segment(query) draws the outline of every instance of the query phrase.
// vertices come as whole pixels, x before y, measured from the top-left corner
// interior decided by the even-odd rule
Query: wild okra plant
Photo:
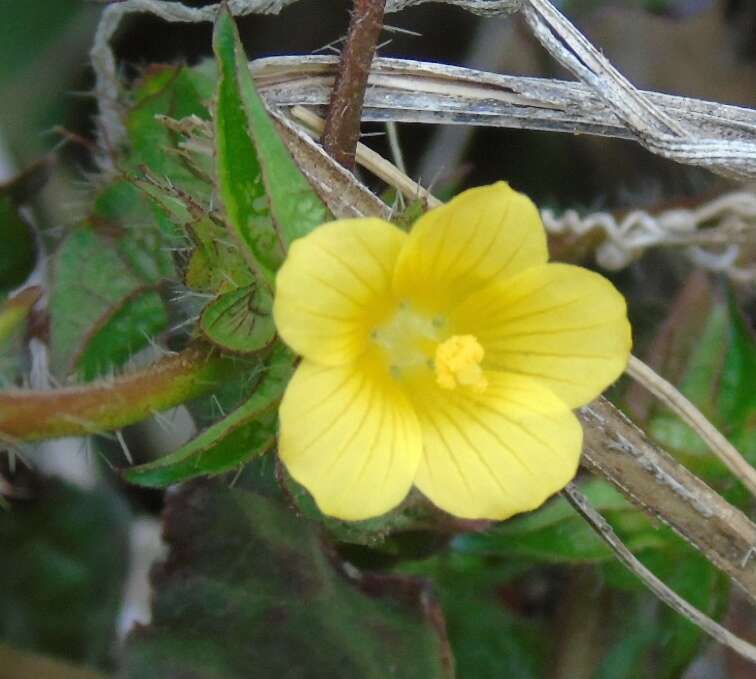
[[[0,306],[0,436],[11,458],[41,439],[108,434],[185,403],[201,428],[187,443],[148,460],[110,459],[125,485],[95,505],[120,531],[127,522],[108,502],[133,487],[168,488],[162,526],[170,554],[153,575],[152,623],[134,631],[117,654],[88,628],[74,629],[75,644],[45,630],[25,600],[9,591],[2,597],[25,624],[2,623],[2,639],[11,646],[52,653],[130,677],[387,677],[539,677],[566,659],[550,628],[559,622],[555,600],[601,649],[590,660],[596,676],[639,676],[657,656],[652,676],[678,677],[701,650],[704,630],[751,659],[754,650],[710,619],[723,617],[732,579],[756,598],[756,574],[749,556],[756,530],[742,512],[751,506],[747,478],[739,484],[677,415],[694,410],[655,410],[642,424],[726,500],[669,457],[598,397],[626,368],[632,341],[624,297],[606,278],[585,269],[549,260],[546,233],[533,202],[504,183],[464,191],[440,207],[427,195],[403,213],[393,212],[277,111],[271,116],[255,85],[229,9],[216,9],[212,60],[193,67],[147,67],[123,94],[117,145],[100,147],[102,172],[94,181],[86,217],[53,246],[48,289],[23,284],[35,258],[19,206],[28,175],[3,189],[0,218],[5,244],[0,262],[5,290],[19,289]],[[682,388],[752,461],[754,346],[733,297],[720,297],[694,278],[689,293],[709,306],[701,318],[678,300],[688,333],[701,338],[694,348],[677,338]],[[52,581],[29,548],[45,521],[45,496],[79,536],[91,528],[75,511],[86,495],[55,484],[23,503],[23,482],[10,466],[0,478],[11,505],[0,526],[16,591]],[[616,564],[623,543],[694,607],[689,610],[660,585],[655,591],[676,609],[655,608],[643,584]],[[25,388],[29,333],[46,344],[50,371],[62,384],[48,390]],[[70,577],[68,595],[87,614],[105,604],[87,597],[88,579]],[[580,459],[600,477],[581,477],[566,491],[593,529],[557,493],[576,477]],[[124,576],[115,568],[106,588],[112,605]],[[65,556],[75,564],[89,553],[77,542]],[[128,364],[140,352],[153,355],[146,369]],[[592,516],[591,504],[612,520],[613,530]],[[111,630],[116,615],[111,604],[102,627]]]

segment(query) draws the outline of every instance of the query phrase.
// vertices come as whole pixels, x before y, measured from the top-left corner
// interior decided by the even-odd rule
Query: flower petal
[[[432,502],[445,511],[463,518],[502,520],[514,514],[537,508],[551,495],[564,487],[575,475],[582,447],[582,429],[574,414],[555,396],[537,382],[521,376],[489,371],[487,389],[482,394],[468,388],[444,391],[428,383],[416,403],[423,436],[423,453],[415,484]]]
[[[503,181],[493,185],[476,188],[461,193],[448,203],[425,214],[414,225],[398,260],[394,283],[395,292],[400,299],[410,298],[419,307],[434,312],[443,311],[494,279],[510,277],[530,267],[544,264],[548,257],[545,232],[537,209],[527,197],[513,190]]]
[[[365,218],[335,221],[326,224],[293,243],[276,279],[276,293],[273,311],[276,325],[282,338],[296,353],[324,365],[339,365],[355,359],[364,351],[369,331],[391,310],[391,282],[394,266],[401,247],[407,237],[400,229],[379,219]]]
[[[469,298],[455,310],[452,322],[457,332],[473,333],[486,351],[484,366],[493,369],[522,374],[538,379],[570,407],[576,407],[591,401],[621,375],[627,363],[632,344],[631,331],[624,298],[609,281],[600,275],[579,267],[562,264],[548,264],[527,271],[503,283],[495,283]]]
[[[379,368],[363,362],[359,365],[324,367],[305,360],[299,367],[287,388],[280,410],[279,455],[292,477],[308,489],[323,513],[347,520],[359,520],[381,515],[398,505],[409,492],[421,456],[421,440],[419,426],[414,410],[396,382]]]

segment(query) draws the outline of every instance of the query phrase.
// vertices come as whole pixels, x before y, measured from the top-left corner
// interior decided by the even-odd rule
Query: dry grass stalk
[[[687,602],[668,587],[639,561],[618,537],[610,525],[590,503],[574,484],[569,484],[562,493],[575,509],[607,544],[621,562],[639,578],[657,597],[671,608],[685,617],[711,637],[752,662],[756,663],[756,647],[731,632]]]
[[[639,359],[631,355],[627,370],[627,374],[640,383],[691,427],[706,443],[710,449],[751,492],[756,497],[756,471],[714,425],[710,423],[700,411],[676,388]]]

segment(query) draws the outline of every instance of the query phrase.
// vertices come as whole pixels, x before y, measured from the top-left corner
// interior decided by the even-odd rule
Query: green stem
[[[179,354],[165,358],[142,370],[108,380],[101,380],[89,384],[45,391],[19,390],[0,391],[0,441],[4,438],[13,441],[32,441],[116,430],[144,419],[154,414],[205,394],[238,370],[238,361],[220,356],[204,345],[194,345]]]

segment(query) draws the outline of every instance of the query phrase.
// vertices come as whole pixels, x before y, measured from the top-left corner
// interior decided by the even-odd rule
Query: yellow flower
[[[323,513],[351,521],[382,515],[399,504],[414,485],[439,508],[459,517],[501,519],[535,508],[568,483],[576,472],[582,445],[582,429],[571,409],[591,401],[622,373],[630,353],[631,337],[624,298],[603,276],[575,266],[549,262],[544,229],[533,202],[503,182],[465,192],[421,217],[408,235],[388,222],[371,218],[341,220],[325,224],[293,244],[277,277],[274,316],[281,338],[304,359],[289,384],[280,409],[279,455],[293,478],[310,490]]]

